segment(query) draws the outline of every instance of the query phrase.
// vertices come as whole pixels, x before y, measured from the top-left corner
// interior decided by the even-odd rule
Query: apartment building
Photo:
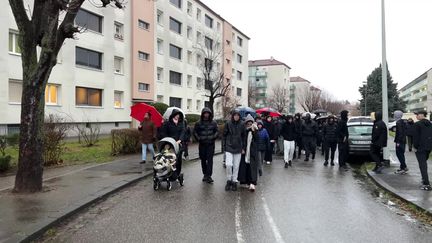
[[[270,59],[253,60],[249,61],[249,77],[250,87],[254,89],[254,93],[255,98],[253,101],[255,108],[261,108],[269,106],[268,101],[273,94],[273,90],[278,89],[283,89],[283,94],[287,96],[289,95],[290,72],[291,68],[286,64],[271,57]]]
[[[406,112],[413,113],[419,111],[423,111],[432,112],[432,69],[430,69],[424,73],[417,78],[412,81],[399,90],[400,92],[400,96],[403,100],[407,102]]]
[[[312,90],[316,90],[318,88],[312,87],[311,82],[305,79],[298,76],[296,77],[291,77],[290,80],[290,96],[289,113],[293,114],[297,113],[301,113],[305,112],[305,110],[302,105],[302,102],[304,102],[304,97],[307,92],[312,89]]]
[[[52,72],[45,92],[46,114],[57,114],[73,123],[99,123],[103,133],[107,133],[113,128],[129,127],[131,120],[129,116],[131,101],[130,66],[131,40],[130,15],[128,10],[121,10],[113,8],[99,8],[90,3],[90,1],[85,1],[76,18],[76,24],[86,29],[74,39],[67,39],[58,56],[58,62]],[[2,116],[0,118],[0,134],[17,132],[20,123],[22,80],[22,73],[20,51],[17,40],[18,36],[18,30],[9,4],[0,9],[0,20],[3,24],[0,27],[0,54],[0,108]],[[24,5],[28,8],[33,5],[33,1],[26,0]]]

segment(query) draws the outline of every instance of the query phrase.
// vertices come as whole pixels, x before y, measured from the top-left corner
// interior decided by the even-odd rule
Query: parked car
[[[350,117],[348,121],[348,123],[357,122],[373,122],[371,118],[372,117],[364,116],[356,116],[354,117]]]
[[[349,140],[348,138],[349,146],[349,155],[369,155],[372,137],[373,122],[369,121],[362,121],[358,122],[349,122],[347,123],[349,135]]]

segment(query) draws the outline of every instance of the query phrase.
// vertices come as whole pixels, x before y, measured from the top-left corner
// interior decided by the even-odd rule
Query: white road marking
[[[285,242],[282,237],[278,228],[275,222],[274,221],[267,203],[264,197],[265,196],[261,196],[262,202],[263,200],[263,205],[266,217],[272,230],[276,240],[276,242],[280,243],[284,243]]]
[[[235,224],[237,240],[238,243],[244,243],[245,241],[243,237],[243,232],[241,228],[241,209],[240,198],[240,194],[237,199],[237,200],[235,208]]]

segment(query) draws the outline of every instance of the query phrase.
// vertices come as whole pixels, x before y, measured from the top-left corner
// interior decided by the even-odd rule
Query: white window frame
[[[164,25],[163,23],[164,17],[163,19],[164,15],[164,12],[158,9],[157,12],[157,23],[162,26]]]
[[[9,79],[8,82],[8,103],[11,104],[21,104],[22,94],[23,84],[22,80]],[[11,101],[11,97],[10,96],[11,92],[10,87],[10,83],[14,83],[20,85],[20,90],[18,90],[17,94],[20,96],[16,98],[18,98],[17,101]]]
[[[45,104],[48,105],[53,105],[55,106],[60,104],[59,101],[59,97],[60,97],[59,93],[60,89],[60,85],[56,84],[53,84],[49,83],[46,85],[45,94]],[[51,102],[51,95],[50,88],[55,88],[56,90],[55,95],[56,95],[55,99],[56,101],[55,103]],[[48,94],[48,98],[47,96],[46,94]]]
[[[114,108],[125,108],[123,107],[124,103],[123,101],[124,93],[123,91],[119,91],[115,90],[114,93]],[[116,95],[120,95],[120,101],[119,99],[120,105],[118,105],[120,106],[116,105]]]
[[[141,19],[138,19],[138,27],[140,28],[148,31],[150,28],[150,24],[147,22]]]
[[[193,86],[193,79],[192,75],[187,75],[187,87],[190,88]]]
[[[124,58],[116,56],[114,56],[114,73],[117,74],[124,74]],[[117,71],[116,64],[116,60],[119,60],[120,64],[119,71]]]
[[[144,61],[149,61],[150,55],[150,54],[140,51],[138,51],[138,59]]]
[[[165,42],[161,39],[157,39],[157,50],[158,54],[164,55],[162,54],[164,54],[163,48],[164,50],[163,46],[163,42]]]
[[[149,92],[150,90],[150,84],[141,82],[139,82],[138,85],[138,91],[141,92]],[[146,89],[142,89],[140,88],[140,84],[143,84],[145,88],[146,87],[148,88]]]
[[[116,21],[114,23],[115,34],[114,32],[114,38],[118,40],[123,40],[124,38],[124,26],[123,24]],[[117,32],[117,30],[118,29],[121,31]]]
[[[163,68],[159,67],[157,67],[157,81],[159,82],[163,82],[164,76],[164,72]]]
[[[21,55],[21,49],[20,52],[17,52],[18,42],[18,38],[19,32],[15,30],[10,29],[9,31],[8,38],[8,42],[9,40],[9,35],[12,34],[12,50],[9,50],[9,45],[8,48],[8,52],[11,54],[17,55]]]

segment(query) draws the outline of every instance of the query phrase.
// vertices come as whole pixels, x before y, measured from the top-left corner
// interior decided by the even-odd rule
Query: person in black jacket
[[[318,133],[318,128],[316,123],[311,119],[311,115],[307,113],[305,117],[305,121],[302,125],[301,131],[302,133],[303,145],[305,149],[306,153],[306,157],[304,161],[309,161],[310,154],[312,154],[312,160],[316,159],[315,158],[316,146],[316,141]]]
[[[376,167],[372,170],[376,173],[381,173],[384,166],[383,165],[383,159],[381,155],[381,152],[383,148],[387,146],[388,133],[386,124],[382,121],[382,113],[380,112],[376,112],[375,115],[375,119],[372,131],[372,141],[370,153],[372,160],[376,162]]]
[[[215,150],[215,141],[218,136],[218,128],[217,124],[213,119],[213,114],[209,108],[206,107],[202,109],[200,122],[195,123],[194,132],[194,137],[198,140],[199,144],[199,155],[201,162],[202,171],[204,175],[202,181],[204,182],[213,183],[212,175],[213,165],[213,158]]]
[[[432,123],[426,119],[427,113],[426,111],[421,111],[416,113],[418,122],[415,123],[414,140],[414,144],[413,142],[414,147],[417,151],[415,152],[419,165],[420,170],[422,177],[422,185],[421,189],[424,190],[431,191],[432,189],[429,181],[427,163],[430,154],[432,149]]]
[[[331,152],[331,166],[334,166],[335,150],[336,152],[337,144],[337,136],[336,132],[337,126],[335,122],[335,118],[334,116],[330,116],[329,115],[327,124],[324,125],[323,130],[323,147],[325,154],[325,159],[324,166],[328,166],[329,155],[330,150]]]
[[[295,140],[297,137],[297,133],[295,125],[292,116],[288,115],[286,118],[286,122],[283,125],[281,130],[281,134],[284,140],[284,156],[285,168],[288,168],[288,166],[292,166],[292,163],[293,157],[295,153]]]
[[[302,138],[302,134],[301,130],[303,122],[302,118],[301,120],[301,115],[302,114],[298,113],[296,115],[295,113],[294,122],[297,136],[295,140],[295,147],[296,145],[298,156],[295,151],[294,154],[293,160],[294,159],[298,158],[299,159],[301,158],[301,154],[303,147]]]
[[[395,149],[397,157],[400,163],[400,168],[394,173],[399,174],[406,174],[408,170],[407,166],[405,162],[405,158],[406,138],[407,134],[406,133],[406,124],[404,120],[402,120],[403,112],[399,110],[398,110],[394,112],[394,118],[396,121],[396,130],[394,142],[395,142]]]
[[[337,125],[336,132],[339,154],[338,156],[339,168],[348,169],[346,163],[348,159],[349,151],[349,141],[348,143],[349,136],[347,124],[349,111],[343,110],[340,114],[340,119]]]
[[[253,117],[249,113],[245,119],[246,134],[244,143],[246,148],[245,152],[242,156],[241,162],[240,163],[239,174],[238,178],[241,184],[248,185],[251,192],[255,191],[255,188],[257,184],[258,178],[258,167],[259,163],[258,152],[258,146],[257,142],[259,138],[258,129],[257,125],[254,121]]]
[[[268,115],[263,122],[264,126],[264,127],[267,131],[270,137],[270,145],[266,151],[264,160],[265,160],[268,165],[270,165],[272,161],[272,156],[274,148],[274,146],[277,140],[278,135],[276,129],[275,125],[273,122],[273,118],[269,115]]]
[[[185,135],[184,118],[183,113],[176,109],[174,109],[171,114],[167,122],[164,122],[160,130],[159,138],[171,137],[172,138],[179,144],[180,150],[178,154],[177,155],[176,172],[177,176],[179,176],[181,172],[182,166],[182,154],[184,150],[182,148],[182,143],[185,139]]]
[[[406,127],[407,140],[409,152],[412,152],[413,142],[414,130],[414,122],[412,118],[408,118],[407,125],[406,123],[407,129]]]

